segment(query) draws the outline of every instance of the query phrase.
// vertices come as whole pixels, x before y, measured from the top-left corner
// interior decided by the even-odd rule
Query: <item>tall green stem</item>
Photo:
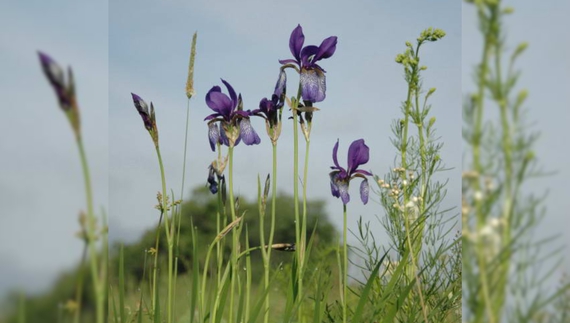
[[[277,143],[272,144],[272,180],[271,184],[272,188],[271,217],[269,239],[267,242],[267,248],[262,248],[262,253],[264,256],[264,267],[265,271],[264,276],[264,283],[265,289],[269,289],[269,276],[270,266],[271,250],[272,252],[271,246],[273,243],[275,225],[276,203],[276,193],[277,171]],[[265,309],[264,322],[267,323],[269,322],[270,306],[270,295],[267,291],[265,302]],[[265,229],[263,225],[261,231],[263,244],[265,242],[263,234]]]
[[[231,277],[230,292],[230,309],[228,322],[232,322],[233,320],[234,295],[235,287],[235,281],[237,280],[238,270],[238,238],[236,230],[232,230],[232,270],[233,272]],[[234,195],[233,188],[233,155],[234,147],[230,146],[228,150],[229,158],[229,195],[230,209],[232,220],[232,222],[236,220],[236,215]]]
[[[343,204],[343,273],[343,323],[346,323],[348,319],[347,316],[347,302],[348,302],[347,298],[348,294],[347,295],[348,273],[348,257],[347,234],[347,208],[346,204]]]
[[[308,168],[309,157],[310,145],[310,137],[306,137],[306,147],[304,164],[303,185],[303,215],[301,225],[301,246],[300,244],[302,255],[301,259],[305,259],[306,243],[307,219],[307,190]],[[309,124],[308,128],[310,129],[311,125]]]
[[[298,183],[299,179],[298,162],[298,112],[297,108],[301,97],[301,82],[299,85],[296,99],[292,108],[293,120],[294,153],[293,172],[294,202],[295,220],[296,240],[298,269],[297,276],[298,292],[297,297],[303,296],[303,277],[304,251],[302,247],[301,240],[302,233],[300,229],[299,199],[298,193],[299,195]],[[302,302],[300,302],[299,309],[299,317],[301,320],[302,306]],[[298,297],[295,301],[299,301]]]
[[[165,226],[165,230],[167,242],[168,250],[168,285],[167,308],[167,321],[168,323],[172,322],[172,308],[173,286],[172,282],[173,276],[172,277],[173,265],[173,241],[170,230],[170,224],[169,217],[167,213],[168,208],[167,201],[166,183],[163,162],[161,156],[160,150],[157,143],[155,146],[160,169],[162,185],[162,200],[161,213],[164,218]],[[154,274],[155,280],[153,283],[155,289],[156,287],[156,272]],[[157,258],[158,251],[156,249],[155,262]],[[155,301],[155,307],[156,305],[156,299]]]

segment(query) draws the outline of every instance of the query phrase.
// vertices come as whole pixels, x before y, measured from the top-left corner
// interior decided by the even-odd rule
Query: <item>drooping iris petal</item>
[[[299,23],[299,25],[292,31],[290,38],[289,45],[291,52],[295,58],[299,63],[300,60],[300,55],[304,42],[304,36],[302,28]]]
[[[340,197],[340,195],[338,185],[337,183],[338,171],[334,171],[329,174],[330,178],[331,194],[335,197]]]
[[[365,144],[363,139],[360,139],[353,142],[350,146],[348,152],[348,164],[347,173],[351,174],[361,165],[367,163],[369,159],[369,147]]]
[[[260,143],[260,138],[255,131],[251,125],[249,118],[242,118],[239,125],[240,127],[240,136],[243,141],[246,145],[256,145]]]
[[[274,94],[275,95],[278,97],[280,97],[285,93],[286,89],[287,76],[285,71],[284,70],[280,70],[280,73],[278,77],[278,80],[275,87]]]
[[[327,38],[323,41],[319,47],[318,51],[313,60],[313,62],[319,61],[319,60],[328,58],[332,56],[336,50],[337,41],[337,37],[336,36],[332,36]]]
[[[338,184],[339,194],[342,201],[345,205],[349,203],[350,199],[350,196],[348,192],[349,186],[349,185],[348,181],[339,181]]]
[[[369,186],[368,181],[369,180],[365,179],[361,182],[360,189],[360,194],[363,204],[367,204],[369,196]]]
[[[324,72],[317,68],[312,69],[301,69],[300,80],[302,91],[302,97],[304,101],[309,101],[314,103],[323,101],[326,96],[326,81]]]
[[[350,197],[348,193],[348,183],[349,185],[348,179],[342,171],[334,171],[329,174],[330,178],[331,192],[334,197],[340,197],[344,204],[346,204],[350,201]]]
[[[208,125],[208,135],[210,144],[212,151],[215,151],[216,145],[219,142],[221,142],[220,137],[220,133],[218,125],[216,122],[213,122]]]

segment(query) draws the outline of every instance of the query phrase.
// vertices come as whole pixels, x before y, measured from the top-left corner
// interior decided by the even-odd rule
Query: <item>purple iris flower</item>
[[[209,129],[208,133],[211,148],[214,152],[217,143],[224,144],[228,146],[235,146],[242,140],[247,145],[260,144],[260,138],[251,125],[249,117],[252,113],[249,111],[243,111],[241,93],[238,97],[235,91],[229,83],[222,79],[222,81],[228,90],[229,96],[221,92],[220,86],[214,86],[207,94],[205,99],[207,106],[215,112],[204,119],[208,124]]]
[[[350,146],[348,152],[348,168],[345,169],[339,165],[337,157],[339,143],[338,139],[333,149],[333,159],[334,165],[330,168],[334,170],[330,174],[331,194],[336,197],[340,197],[345,205],[350,201],[350,197],[348,191],[350,181],[357,177],[364,178],[360,186],[360,193],[361,199],[364,204],[368,203],[369,191],[369,185],[366,176],[373,176],[370,172],[357,168],[360,166],[367,163],[369,159],[369,147],[365,144],[363,139],[360,139],[353,142]]]
[[[266,98],[262,99],[259,104],[259,109],[252,110],[252,114],[264,118],[267,122],[270,129],[276,126],[280,120],[279,115],[279,110],[283,108],[286,92],[286,73],[281,69],[278,79],[274,92],[272,95],[270,100]]]
[[[301,27],[299,24],[291,34],[289,44],[290,49],[295,59],[278,60],[282,64],[296,64],[300,70],[300,80],[303,100],[314,103],[323,101],[325,98],[326,86],[325,71],[316,63],[320,60],[328,58],[332,56],[336,50],[337,38],[336,36],[329,37],[322,41],[321,46],[310,45],[303,47],[305,38]]]

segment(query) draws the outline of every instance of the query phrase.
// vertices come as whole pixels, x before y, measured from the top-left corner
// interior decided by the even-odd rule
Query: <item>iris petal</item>
[[[363,139],[360,139],[353,142],[350,146],[348,152],[348,166],[347,173],[351,174],[361,165],[367,163],[369,159],[369,147],[365,144]]]
[[[304,40],[304,36],[302,28],[299,23],[299,25],[292,31],[290,38],[289,45],[291,52],[298,62],[299,60],[300,62],[300,55],[302,46],[303,48]]]
[[[330,178],[331,194],[335,197],[340,197],[339,192],[337,181],[337,177],[338,173],[337,171],[334,171],[329,174]]]
[[[314,103],[323,101],[327,95],[325,94],[326,88],[326,84],[325,75],[323,71],[315,68],[316,69],[302,69],[301,72],[300,79],[302,90],[302,97],[304,101],[309,101]]]
[[[301,59],[302,67],[309,68],[313,67],[313,62],[316,62],[315,58],[314,60],[316,54],[318,53],[319,49],[318,47],[313,45],[309,45],[302,49],[301,54]]]
[[[338,187],[341,200],[342,200],[345,205],[349,203],[350,201],[350,196],[348,192],[349,187],[349,183],[346,181],[340,181],[336,183],[338,183]]]
[[[363,204],[367,204],[369,196],[369,186],[368,181],[369,180],[365,179],[361,182],[360,189],[360,194]]]
[[[245,119],[241,119],[240,124],[240,136],[243,141],[246,145],[256,145],[260,143],[260,138],[252,127],[249,119],[243,118]]]
[[[284,93],[286,91],[286,87],[287,77],[286,72],[283,70],[281,70],[279,76],[278,75],[278,80],[275,87],[274,94],[279,97],[281,97]]]
[[[210,144],[212,151],[215,151],[216,144],[220,141],[220,133],[218,125],[216,122],[214,122],[208,125],[208,135]]]
[[[238,101],[235,90],[233,88],[229,83],[222,79],[220,80],[223,82],[227,89],[231,99],[232,103],[232,104],[231,108],[234,109],[237,105]]]
[[[206,104],[213,110],[217,112],[221,115],[228,120],[232,111],[232,102],[230,98],[226,95],[220,92],[211,91],[206,99]]]
[[[336,168],[342,168],[339,165],[337,155],[338,153],[339,141],[337,138],[337,141],[334,147],[333,148],[333,154],[332,154],[334,165],[335,163]]]
[[[314,60],[313,61],[315,62],[319,60],[328,58],[332,56],[336,50],[337,41],[337,37],[336,36],[332,36],[327,38],[323,41],[319,47],[318,52],[315,56]]]

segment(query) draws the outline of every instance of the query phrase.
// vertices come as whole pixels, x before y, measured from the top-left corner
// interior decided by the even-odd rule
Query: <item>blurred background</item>
[[[528,89],[529,95],[523,107],[528,110],[527,119],[530,127],[524,131],[535,131],[540,133],[540,137],[535,146],[535,153],[543,171],[551,174],[533,179],[525,189],[525,193],[548,194],[544,203],[546,215],[535,231],[534,241],[538,241],[547,237],[558,236],[556,241],[547,245],[546,253],[560,247],[564,248],[561,254],[564,258],[562,267],[553,274],[550,284],[557,284],[564,273],[570,273],[570,235],[566,234],[570,226],[570,191],[567,184],[570,179],[570,169],[568,165],[568,145],[564,131],[570,123],[570,110],[567,103],[570,96],[570,45],[567,41],[570,22],[566,18],[570,11],[570,2],[562,0],[556,0],[537,6],[536,2],[525,0],[521,1],[503,0],[503,5],[514,7],[514,14],[505,17],[504,26],[507,49],[513,51],[521,42],[528,42],[529,47],[520,57],[516,66],[522,73],[519,78],[518,87]],[[473,80],[475,65],[480,62],[482,53],[482,37],[478,29],[476,6],[464,4],[462,14],[462,81],[463,93],[473,92],[475,85]],[[548,268],[561,257],[555,257],[542,267]]]
[[[102,209],[108,210],[109,175],[108,162],[108,8],[107,2],[81,3],[66,1],[45,2],[41,1],[2,2],[0,13],[0,56],[2,112],[2,124],[0,170],[0,198],[1,202],[0,231],[0,298],[4,298],[10,290],[23,290],[29,293],[40,293],[48,290],[63,270],[72,268],[79,262],[83,244],[75,235],[79,230],[78,215],[85,207],[84,183],[75,140],[67,119],[60,109],[55,96],[40,67],[37,50],[50,54],[64,69],[71,64],[74,72],[84,138],[91,171],[95,207],[98,213]]]

